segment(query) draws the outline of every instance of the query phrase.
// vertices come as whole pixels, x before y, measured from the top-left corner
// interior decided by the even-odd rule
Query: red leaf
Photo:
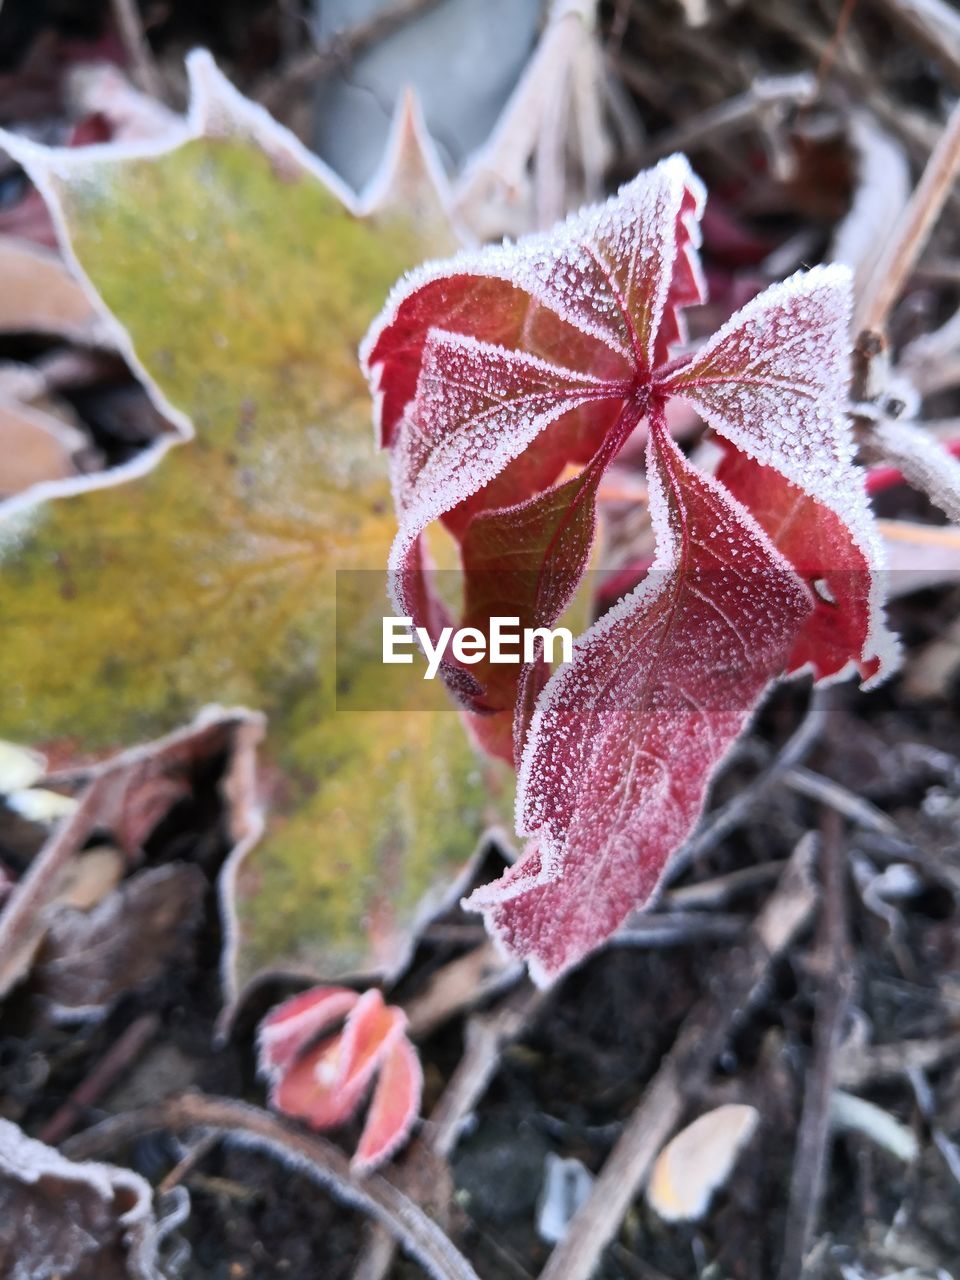
[[[377,1069],[395,1037],[402,1033],[407,1020],[401,1010],[384,1004],[382,996],[375,988],[360,997],[347,1019],[343,1032],[306,1052],[282,1073],[271,1092],[271,1103],[286,1114],[304,1119],[318,1129],[330,1128],[345,1122],[359,1107]]]
[[[260,1072],[274,1080],[290,1066],[299,1053],[321,1034],[345,1017],[361,998],[354,990],[338,987],[316,987],[295,996],[275,1007],[260,1025],[257,1038]]]
[[[618,431],[611,431],[588,466],[576,477],[516,506],[478,514],[468,525],[461,545],[465,580],[464,624],[489,634],[491,617],[518,618],[520,629],[551,627],[570,603],[588,563],[595,535],[597,490],[607,468],[636,420],[629,408],[622,413]],[[474,722],[474,733],[489,752],[512,762],[521,750],[536,698],[550,673],[545,663],[512,665],[484,662],[473,668],[484,694],[468,706],[494,713]]]
[[[730,493],[747,507],[777,547],[811,588],[816,606],[798,638],[786,667],[789,674],[809,669],[817,680],[846,671],[853,656],[863,679],[877,676],[881,663],[877,656],[863,662],[858,656],[864,652],[873,614],[876,573],[845,522],[838,515],[771,468],[762,465],[724,441],[724,456],[715,475]]]
[[[639,364],[648,373],[653,362],[655,338],[666,308],[679,308],[700,294],[695,264],[695,221],[703,204],[703,188],[682,156],[673,156],[623,187],[615,199],[577,213],[549,233],[524,237],[514,245],[490,247],[412,272],[398,284],[361,348],[361,358],[374,393],[382,443],[388,447],[417,387],[425,345],[431,330],[441,329],[542,358],[610,382],[629,377]],[[673,288],[674,265],[681,266]]]
[[[533,979],[546,984],[609,937],[630,911],[649,900],[676,849],[689,834],[700,813],[711,776],[743,728],[772,679],[778,675],[812,606],[808,592],[752,519],[715,481],[696,472],[670,440],[660,413],[651,428],[648,458],[651,509],[658,537],[658,560],[641,585],[580,638],[573,661],[554,674],[539,702],[522,763],[518,801],[518,829],[534,837],[524,857],[495,884],[479,888],[464,905],[484,912],[489,929],[513,952],[527,959]]]
[[[609,382],[518,352],[437,330],[427,340],[417,392],[416,412],[406,416],[392,455],[394,486],[401,514],[401,536],[407,539],[490,483],[552,423],[591,401],[622,400],[631,389],[626,381]]]
[[[365,1125],[351,1166],[358,1173],[367,1173],[389,1158],[405,1140],[419,1112],[423,1082],[422,1070],[417,1053],[405,1035],[395,1037],[384,1059]]]
[[[842,413],[848,378],[850,279],[846,268],[822,266],[771,287],[740,311],[693,357],[668,374],[659,386],[663,394],[685,396],[717,431],[762,468],[729,465],[725,479],[804,576],[828,581],[836,607],[815,612],[790,668],[808,663],[818,677],[837,676],[856,664],[865,676],[877,676],[892,662],[895,650],[885,631],[882,612],[881,552],[873,528],[861,476],[853,463],[853,443]],[[787,504],[794,523],[785,525],[780,501]]]
[[[607,384],[591,376],[552,365],[536,357],[437,330],[432,332],[425,346],[415,411],[405,415],[392,455],[394,488],[400,513],[400,527],[391,554],[389,566],[391,588],[398,614],[412,617],[416,626],[435,627],[442,614],[423,577],[423,553],[418,541],[425,526],[464,502],[501,473],[548,427],[590,401],[623,399],[629,388],[623,383]],[[445,677],[461,698],[470,696],[474,677],[445,659],[442,668]]]
[[[384,438],[392,444],[392,470],[401,526],[389,562],[396,610],[431,630],[441,613],[422,575],[421,531],[439,517],[462,539],[478,512],[522,505],[553,482],[568,462],[585,462],[601,452],[605,464],[613,455],[608,439],[624,400],[635,406],[627,430],[617,430],[617,449],[643,413],[658,334],[666,311],[669,319],[661,347],[680,333],[679,309],[702,297],[695,247],[702,192],[684,159],[675,156],[626,186],[616,199],[576,215],[551,234],[456,259],[446,267],[413,274],[397,291],[364,345],[364,364],[377,394]],[[486,702],[470,689],[471,675],[446,660],[441,669],[456,694],[476,711],[505,711],[496,692]],[[499,754],[507,754],[509,739],[501,716],[498,725],[473,722],[476,734]],[[588,487],[598,478],[594,469],[583,483]],[[592,537],[592,502],[587,506]],[[529,672],[521,682],[531,691]]]

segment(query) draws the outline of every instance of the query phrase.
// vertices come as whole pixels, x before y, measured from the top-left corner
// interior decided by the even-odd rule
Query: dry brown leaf
[[[0,235],[0,332],[44,333],[72,339],[79,342],[102,342],[105,330],[86,293],[70,273],[58,253],[16,236]]]
[[[153,1213],[151,1188],[143,1178],[129,1170],[94,1162],[74,1163],[52,1148],[28,1137],[14,1124],[0,1118],[0,1274],[11,1280],[138,1280],[156,1280],[156,1224]]]
[[[207,882],[199,868],[185,863],[175,863],[137,873],[90,910],[62,909],[52,918],[35,967],[35,988],[50,1002],[59,1020],[101,1017],[123,996],[152,982],[170,965],[189,956],[192,938],[201,920]]]

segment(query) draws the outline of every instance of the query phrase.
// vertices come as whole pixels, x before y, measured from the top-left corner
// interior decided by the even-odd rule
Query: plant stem
[[[875,270],[873,277],[862,298],[855,317],[855,331],[881,332],[885,329],[890,311],[902,291],[937,221],[960,168],[960,102],[954,107],[941,136]]]
[[[852,973],[846,909],[846,870],[842,820],[834,808],[824,810],[821,828],[821,910],[818,941],[818,984],[814,1056],[806,1081],[802,1114],[796,1148],[787,1220],[787,1228],[779,1280],[800,1280],[823,1200],[830,1140],[830,1106],[844,1019],[852,991]]]

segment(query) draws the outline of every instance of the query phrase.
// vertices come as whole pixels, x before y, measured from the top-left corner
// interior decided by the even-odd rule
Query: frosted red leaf
[[[694,470],[659,423],[653,426],[648,445],[649,500],[658,538],[657,560],[642,584],[580,637],[572,662],[554,674],[537,707],[520,770],[518,830],[534,838],[525,856],[496,883],[479,888],[464,905],[483,911],[494,934],[508,950],[525,958],[535,980],[545,984],[588,954],[615,931],[628,913],[653,894],[673,853],[689,834],[701,811],[710,777],[742,730],[771,681],[780,674],[796,635],[813,608],[809,593],[750,516],[713,481]]]
[[[703,297],[696,248],[703,191],[683,157],[674,156],[625,186],[616,199],[574,215],[554,232],[456,257],[451,263],[414,272],[398,286],[364,344],[361,355],[374,392],[382,439],[389,443],[400,528],[389,562],[396,610],[429,629],[438,611],[423,580],[423,554],[417,543],[425,525],[440,517],[461,540],[480,513],[523,503],[548,489],[568,464],[588,464],[602,452],[604,466],[615,455],[607,436],[622,425],[624,403],[640,397],[628,428],[639,422],[655,357],[667,334],[682,335],[681,308]],[[496,691],[469,692],[473,675],[445,663],[442,671],[468,708],[488,714]],[[576,556],[585,566],[594,532],[591,501],[584,502],[591,518],[565,522],[580,539]],[[473,732],[500,754],[512,755],[507,733],[477,720]],[[526,571],[538,582],[544,572],[529,556]],[[514,707],[494,707],[512,721]],[[595,466],[591,481],[594,489],[603,472]],[[537,618],[545,626],[557,615]]]
[[[346,1123],[359,1109],[377,1078],[373,1101],[354,1163],[357,1170],[366,1171],[388,1157],[404,1141],[418,1112],[422,1080],[415,1050],[405,1036],[406,1018],[401,1009],[386,1005],[380,992],[374,989],[361,995],[343,988],[315,988],[280,1005],[262,1022],[258,1037],[261,1073],[271,1079],[270,1102],[276,1109],[322,1130]],[[342,1031],[317,1042],[317,1037],[345,1016]]]
[[[397,1036],[386,1053],[365,1124],[353,1161],[353,1166],[359,1173],[372,1169],[390,1157],[406,1138],[418,1114],[423,1084],[422,1068],[415,1050],[406,1036]]]
[[[440,519],[458,542],[465,580],[463,624],[485,630],[494,616],[519,617],[522,626],[552,626],[569,603],[589,562],[596,524],[596,495],[606,470],[640,423],[648,422],[648,487],[658,542],[657,562],[637,588],[581,637],[570,664],[552,673],[542,660],[505,668],[488,663],[445,671],[477,740],[491,753],[520,761],[517,831],[532,838],[525,854],[497,883],[478,890],[468,901],[509,950],[527,959],[536,979],[547,982],[608,938],[629,911],[647,902],[702,810],[710,779],[773,679],[805,670],[821,680],[856,670],[874,680],[891,668],[896,648],[884,628],[879,546],[846,419],[850,276],[844,267],[803,272],[755,298],[694,353],[670,357],[685,340],[683,309],[706,299],[697,252],[704,191],[682,157],[672,157],[625,186],[607,203],[573,216],[553,231],[430,265],[400,281],[362,348],[382,439],[390,447],[399,525],[391,560],[394,601],[420,625],[436,626],[443,613],[432,599],[421,538],[430,522]],[[722,459],[713,479],[699,473],[669,440],[664,409],[675,396],[687,402],[721,438]]]
[[[713,428],[739,449],[740,458],[730,453],[719,478],[740,498],[812,586],[816,583],[821,602],[789,663],[792,671],[808,666],[818,678],[840,675],[854,663],[866,679],[890,667],[896,649],[884,628],[881,556],[861,474],[853,468],[853,442],[843,413],[849,376],[848,333],[850,306],[849,275],[846,268],[829,265],[798,274],[764,292],[740,311],[694,355],[665,377],[663,393],[686,397]]]
[[[276,1006],[260,1025],[257,1038],[259,1070],[273,1080],[291,1064],[302,1051],[322,1033],[344,1019],[360,998],[354,990],[338,987],[318,987],[299,994]]]

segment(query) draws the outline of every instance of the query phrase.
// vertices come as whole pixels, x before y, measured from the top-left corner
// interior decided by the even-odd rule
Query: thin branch
[[[165,98],[164,84],[144,31],[136,0],[111,0],[114,17],[120,37],[129,61],[132,74],[138,88],[156,100],[163,102]]]
[[[960,102],[954,107],[919,181],[878,263],[872,279],[860,301],[855,320],[855,330],[880,333],[885,329],[890,311],[901,293],[938,219],[960,169]]]
[[[944,0],[879,0],[879,7],[885,11],[892,21],[910,35],[926,54],[940,64],[955,88],[960,88],[960,16],[954,6]]]
[[[756,78],[746,91],[707,109],[673,127],[654,136],[643,149],[644,162],[648,163],[676,152],[702,148],[750,125],[771,108],[782,108],[802,105],[812,102],[817,92],[817,78],[807,72],[791,75]]]
[[[861,828],[906,841],[903,832],[890,817],[872,803],[830,779],[805,767],[794,767],[782,774],[782,782],[789,790],[828,806],[849,819]]]
[[[405,1195],[377,1174],[360,1179],[351,1172],[347,1157],[335,1146],[319,1136],[291,1127],[262,1109],[228,1099],[187,1093],[160,1104],[116,1115],[69,1140],[63,1148],[75,1160],[97,1159],[148,1132],[163,1129],[177,1133],[197,1128],[218,1132],[224,1139],[270,1154],[319,1183],[341,1201],[363,1211],[384,1225],[436,1280],[479,1280],[474,1270],[435,1223]]]
[[[468,1022],[466,1032],[466,1050],[425,1127],[424,1140],[433,1152],[447,1158],[453,1151],[465,1120],[472,1112],[498,1068],[503,1048],[520,1035],[540,1008],[545,998],[545,993],[527,985],[489,1013],[476,1016]]]
[[[5,994],[21,977],[24,964],[30,957],[24,954],[37,930],[37,924],[66,866],[91,833],[102,802],[111,785],[111,774],[105,772],[95,779],[72,814],[61,821],[11,893],[0,916],[0,995]]]
[[[93,1107],[139,1057],[160,1028],[160,1019],[155,1013],[145,1013],[129,1025],[86,1077],[73,1091],[40,1132],[39,1139],[49,1145],[58,1145],[73,1129],[89,1108]]]
[[[376,12],[366,20],[332,37],[327,42],[296,57],[277,77],[272,77],[257,96],[262,105],[275,114],[280,114],[289,106],[291,99],[338,66],[349,64],[367,49],[407,22],[437,5],[440,0],[398,0],[390,7]]]
[[[793,940],[812,914],[816,893],[810,872],[814,838],[805,836],[795,850],[778,885],[757,918],[744,943],[726,956],[709,988],[686,1017],[676,1041],[650,1083],[594,1185],[591,1195],[572,1218],[566,1237],[554,1250],[539,1280],[589,1280],[599,1264],[603,1250],[612,1239],[662,1145],[682,1118],[687,1096],[702,1087],[737,1018],[741,1016],[763,988],[771,963]]]
[[[841,817],[830,807],[823,813],[821,872],[822,879],[821,914],[818,944],[819,974],[814,1057],[807,1079],[795,1157],[787,1220],[786,1238],[778,1280],[799,1280],[819,1216],[824,1191],[830,1135],[830,1102],[834,1088],[843,1024],[852,991],[852,971],[847,919],[845,854]]]

